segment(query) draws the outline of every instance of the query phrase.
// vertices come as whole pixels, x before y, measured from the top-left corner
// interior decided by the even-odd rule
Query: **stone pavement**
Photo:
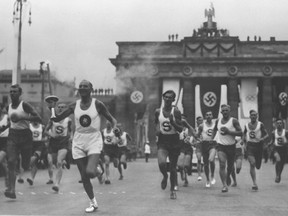
[[[179,189],[176,200],[169,199],[169,182],[165,191],[161,190],[160,185],[162,178],[159,172],[156,159],[152,159],[149,163],[145,163],[143,159],[137,159],[137,161],[129,162],[127,170],[124,170],[124,180],[120,181],[118,171],[111,167],[111,185],[100,185],[97,180],[93,180],[94,191],[99,205],[99,210],[89,215],[95,215],[138,216],[163,215],[167,216],[172,215],[195,215],[204,216],[208,215],[223,216],[243,215],[248,216],[283,215],[288,216],[288,178],[287,171],[288,167],[285,167],[282,176],[282,181],[278,185],[274,181],[274,165],[270,162],[263,164],[261,170],[257,172],[259,191],[256,192],[251,191],[252,182],[250,177],[248,161],[243,161],[243,167],[238,177],[238,186],[234,188],[229,187],[229,193],[221,193],[221,186],[218,171],[219,163],[216,164],[216,184],[209,188],[205,188],[204,173],[202,174],[203,180],[198,182],[196,173],[189,177],[189,186],[186,188],[182,187],[182,183],[179,176]],[[5,197],[3,193],[4,189],[4,178],[0,178],[0,215],[86,215],[83,210],[89,205],[89,201],[83,189],[82,184],[77,183],[80,178],[76,165],[72,165],[71,170],[64,170],[63,178],[59,193],[56,193],[51,190],[52,185],[46,185],[48,178],[47,170],[40,170],[37,175],[33,186],[29,186],[27,182],[23,184],[16,183],[17,191],[17,200],[10,200]],[[29,175],[29,173],[25,173],[25,180]]]

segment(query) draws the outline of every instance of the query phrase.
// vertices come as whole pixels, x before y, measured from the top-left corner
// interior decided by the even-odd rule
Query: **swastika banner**
[[[274,88],[276,92],[275,91],[274,97],[277,97],[273,99],[276,103],[275,104],[275,117],[277,118],[279,118],[277,117],[286,119],[287,117],[287,111],[288,97],[287,90],[288,86],[286,86],[286,83],[282,82],[277,82],[277,83]]]
[[[212,111],[213,115],[213,118],[218,118],[219,109],[220,105],[221,93],[221,84],[217,82],[213,81],[205,81],[200,83],[200,102],[202,115],[204,116],[207,111]]]

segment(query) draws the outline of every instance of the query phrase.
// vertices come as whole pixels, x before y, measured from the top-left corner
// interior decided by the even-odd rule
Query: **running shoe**
[[[85,210],[86,213],[91,213],[97,210],[98,209],[98,205],[97,202],[92,203],[94,202],[90,202],[90,206],[87,208]]]
[[[105,180],[105,184],[111,184],[110,180],[106,179],[108,180]]]
[[[53,180],[49,179],[51,180],[47,180],[49,181],[45,184],[53,184]]]
[[[56,192],[58,192],[59,191],[59,187],[57,186],[53,186],[52,189],[53,190]]]
[[[123,175],[120,175],[119,180],[123,180],[124,176],[123,178]]]
[[[237,185],[237,183],[236,182],[232,182],[234,183],[230,186],[232,187],[236,187]]]
[[[189,181],[185,180],[183,186],[184,187],[188,187],[188,182]]]
[[[176,191],[171,191],[170,195],[170,199],[177,199]]]
[[[30,186],[34,185],[33,184],[33,180],[29,178],[26,179]]]
[[[209,181],[207,182],[206,183],[205,187],[208,188],[212,187],[211,186],[210,182]]]
[[[174,187],[175,192],[176,191],[178,191],[178,186],[176,184]]]
[[[198,176],[197,181],[202,181],[202,177],[200,176]]]
[[[211,180],[211,184],[214,185],[216,182],[215,178],[212,178]]]
[[[17,182],[22,184],[23,182],[24,184],[24,180],[21,178],[20,177],[17,181]]]
[[[256,185],[252,186],[252,191],[258,191],[258,187],[259,186]]]
[[[16,199],[16,195],[15,192],[7,191],[4,192],[5,197],[12,199]]]
[[[280,176],[276,176],[275,181],[276,183],[280,183],[281,179],[281,177]]]
[[[168,177],[165,178],[164,176],[161,182],[161,186],[162,190],[165,190],[167,186],[167,181]]]
[[[223,193],[229,192],[228,191],[228,187],[224,186],[221,191]]]
[[[81,180],[79,180],[78,183],[83,183],[83,181]]]

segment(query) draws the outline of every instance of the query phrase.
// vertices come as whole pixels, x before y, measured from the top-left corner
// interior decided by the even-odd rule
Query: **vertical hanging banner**
[[[180,80],[178,79],[165,79],[163,80],[162,91],[162,95],[165,91],[169,90],[173,90],[176,94],[176,97],[174,103],[173,101],[173,105],[176,105],[181,112],[182,114],[183,112],[182,97],[183,91],[181,92],[180,84]],[[163,107],[163,101],[162,99],[161,107]]]
[[[213,115],[213,118],[218,118],[219,109],[220,105],[221,93],[221,83],[220,83],[213,81],[207,80],[200,83],[200,99],[201,111],[203,115],[204,116],[207,111],[212,111]]]
[[[279,82],[275,87],[276,91],[276,95],[277,97],[275,101],[276,101],[276,118],[280,118],[285,119],[287,118],[287,111],[288,97],[286,89],[287,88],[284,82]]]
[[[258,88],[257,79],[242,79],[241,82],[240,92],[241,110],[241,118],[244,119],[249,118],[250,116],[250,110],[256,110],[258,113]]]

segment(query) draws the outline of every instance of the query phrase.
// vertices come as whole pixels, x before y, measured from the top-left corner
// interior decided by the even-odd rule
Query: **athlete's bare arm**
[[[126,137],[129,142],[133,141],[132,140],[132,137],[126,132]]]
[[[181,113],[176,106],[174,110],[174,115],[175,119],[174,120],[172,113],[169,117],[170,122],[173,127],[179,132],[181,132],[183,129],[183,127],[181,123]]]
[[[115,128],[117,123],[116,119],[113,117],[107,108],[104,104],[103,102],[96,100],[95,102],[96,108],[99,114],[103,115],[107,120],[111,122],[113,128]]]
[[[160,108],[156,109],[155,113],[155,117],[154,121],[156,128],[156,135],[157,137],[160,133],[160,126],[159,121],[160,109],[158,109]]]
[[[32,107],[29,103],[25,102],[23,102],[23,109],[26,113],[30,114],[29,116],[25,117],[19,117],[22,119],[19,119],[19,120],[23,119],[21,120],[27,120],[29,121],[42,123],[42,120],[40,116],[34,107]]]
[[[233,125],[236,131],[230,131],[230,129],[228,133],[231,135],[235,136],[239,136],[241,137],[243,135],[241,127],[238,120],[234,118],[233,119]]]
[[[261,141],[265,141],[269,139],[269,136],[267,131],[266,128],[265,128],[263,123],[262,122],[260,127],[261,133],[261,137],[262,135],[261,140]]]
[[[181,121],[183,126],[188,128],[190,132],[193,136],[193,137],[197,138],[197,136],[194,128],[188,123],[186,119],[182,119],[182,121]]]
[[[49,120],[47,125],[46,126],[44,130],[44,134],[48,136],[50,136],[49,131],[52,127],[53,123],[52,120]]]
[[[215,122],[215,126],[214,126],[212,135],[212,139],[214,139],[218,130],[218,127],[217,127],[219,119],[218,118]]]
[[[64,119],[74,113],[75,108],[76,104],[76,102],[74,102],[70,104],[66,107],[68,108],[64,110],[59,114],[58,115],[57,113],[55,118],[51,118],[54,122],[58,122]]]
[[[199,139],[203,131],[203,125],[205,123],[203,123],[201,124],[200,124],[198,128],[198,132],[197,137],[199,137]]]

